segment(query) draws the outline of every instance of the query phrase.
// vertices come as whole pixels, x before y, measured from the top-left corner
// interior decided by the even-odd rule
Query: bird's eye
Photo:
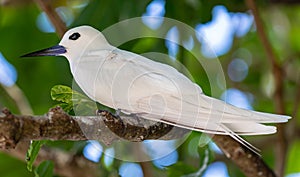
[[[69,37],[70,40],[77,40],[80,36],[81,35],[77,32],[76,32],[71,35]]]

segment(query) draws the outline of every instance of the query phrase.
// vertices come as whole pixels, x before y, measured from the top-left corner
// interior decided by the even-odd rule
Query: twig
[[[263,23],[259,15],[259,13],[254,1],[255,0],[246,0],[246,2],[249,8],[252,12],[254,17],[257,29],[258,34],[260,38],[267,55],[267,59],[268,59],[271,65],[274,79],[275,79],[275,94],[274,92],[275,105],[277,113],[281,114],[285,114],[284,106],[283,93],[283,79],[284,75],[282,67],[276,62],[279,60],[277,60],[269,40],[268,39],[264,29]],[[285,163],[286,159],[288,145],[287,140],[285,134],[285,126],[284,124],[280,124],[277,128],[278,128],[278,144],[277,149],[278,153],[276,161],[276,165],[277,173],[279,176],[283,176],[286,162]]]
[[[33,114],[33,112],[29,103],[26,97],[21,89],[16,85],[15,85],[8,87],[0,85],[10,98],[11,98],[18,109],[21,115],[22,114]]]
[[[139,162],[139,163],[141,167],[143,172],[143,176],[146,177],[151,177],[155,176],[153,174],[153,167],[152,169],[153,164],[152,163],[148,161],[143,161],[145,162]]]
[[[50,0],[35,0],[36,4],[40,7],[40,9],[46,13],[53,26],[55,27],[57,34],[61,37],[63,36],[67,29],[65,24],[50,4],[49,1]]]

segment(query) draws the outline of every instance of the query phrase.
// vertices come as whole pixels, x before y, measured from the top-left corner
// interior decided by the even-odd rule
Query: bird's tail
[[[139,109],[144,111],[144,113],[138,113],[144,118],[169,124],[179,127],[211,134],[215,134],[228,135],[247,147],[257,153],[257,149],[238,135],[260,135],[276,133],[276,127],[271,125],[265,125],[262,123],[278,123],[287,122],[290,117],[288,116],[265,113],[250,110],[242,109],[226,103],[220,100],[203,95],[198,100],[194,99],[186,100],[182,101],[178,98],[170,97],[167,100],[166,104],[161,104],[161,102],[154,100],[149,101],[147,100],[139,103]],[[162,113],[156,110],[166,110]],[[166,109],[162,109],[164,105]],[[151,103],[149,107],[149,102]]]

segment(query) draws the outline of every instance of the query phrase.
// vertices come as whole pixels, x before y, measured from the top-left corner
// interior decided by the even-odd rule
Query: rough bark
[[[91,139],[100,141],[106,144],[110,144],[114,141],[124,139],[135,142],[140,142],[147,139],[162,139],[167,140],[179,138],[183,136],[190,131],[161,123],[144,120],[132,115],[118,117],[106,111],[99,111],[97,116],[71,116],[64,112],[61,108],[57,107],[50,110],[47,114],[40,116],[32,116],[14,115],[7,108],[2,111],[3,115],[0,118],[0,148],[7,148],[5,149],[15,148],[20,141],[37,140],[47,139],[48,140],[74,140],[74,141]],[[270,177],[274,177],[275,175],[273,171],[265,164],[261,157],[234,140],[228,136],[214,135],[212,140],[217,144],[227,157],[233,161],[243,171],[246,176],[257,177],[265,176]]]
[[[5,148],[7,149],[15,147],[19,141],[36,140],[71,140],[75,141],[82,140],[98,140],[108,145],[117,140],[124,139],[134,142],[139,142],[148,139],[174,139],[182,137],[189,131],[171,126],[171,125],[144,120],[137,117],[127,116],[117,117],[106,111],[100,111],[97,116],[71,116],[64,112],[61,108],[57,107],[58,108],[52,108],[47,114],[39,116],[23,116],[13,114],[7,109],[2,110],[3,116],[0,116],[0,148]]]

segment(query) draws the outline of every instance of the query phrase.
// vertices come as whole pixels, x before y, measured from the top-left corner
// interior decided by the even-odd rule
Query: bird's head
[[[75,59],[81,56],[87,50],[95,50],[102,47],[102,49],[105,45],[109,45],[106,40],[102,33],[95,29],[89,26],[81,26],[70,29],[66,32],[58,45],[45,49],[33,52],[22,56],[23,57],[49,56],[65,56],[69,60]]]

